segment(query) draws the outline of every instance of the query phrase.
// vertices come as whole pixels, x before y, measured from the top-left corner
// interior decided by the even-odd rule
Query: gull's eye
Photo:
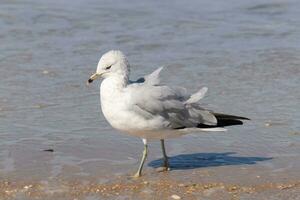
[[[111,66],[109,66],[105,68],[107,70],[111,68]]]

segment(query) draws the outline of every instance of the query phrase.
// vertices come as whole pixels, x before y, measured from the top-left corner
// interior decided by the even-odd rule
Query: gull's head
[[[130,67],[125,55],[120,51],[118,50],[111,50],[104,54],[103,54],[98,63],[97,69],[95,73],[89,78],[88,83],[92,82],[96,79],[101,77],[106,78],[112,76],[116,76],[127,77],[129,73]]]

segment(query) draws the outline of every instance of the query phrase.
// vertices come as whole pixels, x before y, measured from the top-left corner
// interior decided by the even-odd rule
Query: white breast
[[[116,87],[116,80],[110,78],[106,78],[102,83],[100,89],[100,94],[101,106],[103,114],[108,122],[116,129],[129,133],[133,133],[145,131],[150,131],[153,127],[156,128],[160,125],[162,120],[160,116],[154,117],[153,119],[149,119],[144,118],[144,116],[139,113],[134,111],[134,106],[131,101],[129,93],[123,91],[124,88],[120,88]]]
[[[122,94],[121,89],[116,89],[114,85],[112,80],[108,79],[105,79],[102,83],[100,89],[100,96],[101,106],[103,114],[107,120],[113,127],[117,128],[118,124],[117,123],[121,121],[120,117],[121,113],[124,109],[124,102],[119,100],[122,99]]]

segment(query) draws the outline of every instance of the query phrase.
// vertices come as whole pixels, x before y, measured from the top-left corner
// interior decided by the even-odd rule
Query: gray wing
[[[190,95],[186,95],[186,90],[183,88],[173,88],[160,84],[159,77],[159,73],[162,69],[161,67],[149,75],[145,76],[143,82],[136,82],[131,84],[126,88],[128,93],[130,94],[130,98],[133,106],[132,107],[136,112],[147,119],[152,118],[159,116],[163,117],[168,123],[167,127],[174,129],[185,127],[197,127],[198,124],[213,125],[217,125],[217,120],[213,114],[209,111],[202,108],[199,104],[199,100],[203,97],[207,90],[207,88],[203,88],[194,94]]]
[[[160,83],[160,79],[159,75],[161,71],[163,68],[164,67],[159,67],[159,68],[155,70],[155,71],[150,74],[140,78],[138,80],[134,81],[130,81],[131,84],[138,83],[144,83],[148,85],[159,85]]]

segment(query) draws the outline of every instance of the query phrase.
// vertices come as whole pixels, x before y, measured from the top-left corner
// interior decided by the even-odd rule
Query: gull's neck
[[[108,87],[111,89],[118,90],[120,90],[124,88],[128,85],[129,80],[128,75],[122,75],[116,74],[118,75],[115,75],[105,78],[105,81],[104,79],[101,85],[104,84],[103,86]]]

